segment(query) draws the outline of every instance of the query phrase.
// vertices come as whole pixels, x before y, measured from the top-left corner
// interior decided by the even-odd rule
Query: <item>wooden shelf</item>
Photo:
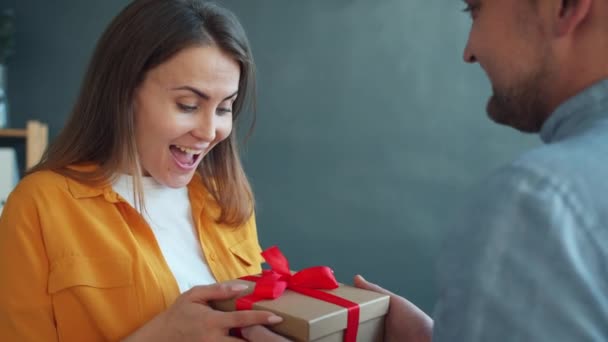
[[[27,130],[23,129],[0,129],[0,137],[8,137],[23,138],[27,137]]]
[[[46,124],[33,120],[27,121],[26,129],[0,129],[0,138],[24,138],[26,145],[26,170],[37,164],[40,160],[48,144],[48,127]]]

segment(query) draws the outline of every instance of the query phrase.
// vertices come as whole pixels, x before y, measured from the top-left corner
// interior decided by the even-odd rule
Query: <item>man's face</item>
[[[464,60],[469,63],[478,62],[486,73],[492,85],[493,93],[487,104],[487,111],[490,117],[498,123],[508,125],[525,132],[538,132],[549,115],[546,94],[551,83],[552,71],[551,49],[543,31],[536,7],[527,0],[464,0],[472,19],[472,26],[464,53]]]

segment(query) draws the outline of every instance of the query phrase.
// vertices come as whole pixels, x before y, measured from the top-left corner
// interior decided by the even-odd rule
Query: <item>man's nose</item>
[[[476,63],[477,59],[472,49],[470,36],[469,38],[463,52],[463,59],[465,63]]]

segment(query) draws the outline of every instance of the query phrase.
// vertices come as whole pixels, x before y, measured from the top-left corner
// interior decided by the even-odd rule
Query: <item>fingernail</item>
[[[358,276],[361,280],[366,281],[366,280],[362,275],[358,275]]]
[[[234,284],[236,285],[231,285],[230,289],[233,291],[242,291],[247,289],[248,287],[247,285],[243,284]]]
[[[268,322],[274,324],[279,323],[283,321],[283,318],[279,316],[273,315],[268,318]]]

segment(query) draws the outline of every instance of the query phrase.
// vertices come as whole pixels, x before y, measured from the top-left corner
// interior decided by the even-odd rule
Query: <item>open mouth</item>
[[[175,161],[182,167],[187,168],[192,168],[196,163],[204,151],[192,149],[187,147],[176,145],[170,145],[170,151],[173,156]]]

